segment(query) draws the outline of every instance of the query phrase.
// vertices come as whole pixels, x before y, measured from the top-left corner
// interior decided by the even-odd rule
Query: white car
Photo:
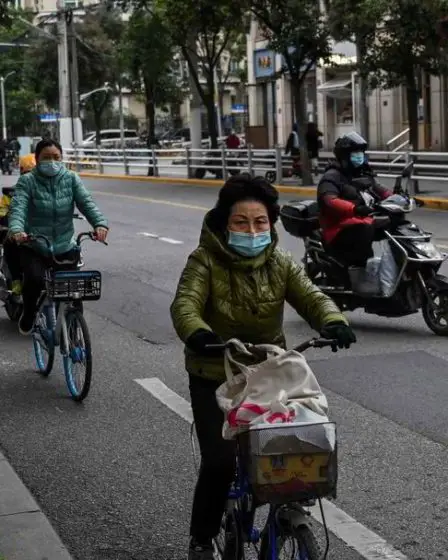
[[[108,129],[106,130],[101,130],[100,132],[101,146],[105,148],[109,145],[112,147],[115,147],[116,143],[120,141],[120,129]],[[96,132],[89,132],[85,137],[82,143],[82,147],[87,148],[94,148],[96,145]],[[124,137],[127,142],[132,141],[138,141],[139,137],[136,130],[130,129],[124,129]]]

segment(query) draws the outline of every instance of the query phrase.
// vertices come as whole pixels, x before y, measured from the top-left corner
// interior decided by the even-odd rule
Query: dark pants
[[[373,257],[372,243],[376,239],[377,235],[375,227],[369,224],[357,224],[350,226],[344,227],[336,236],[329,245],[330,252],[345,264],[351,266],[365,267],[368,259]]]
[[[21,272],[22,274],[20,255],[20,249],[14,241],[10,239],[6,239],[4,243],[4,257],[10,273],[11,277],[13,281],[21,279]]]
[[[199,475],[195,491],[192,512],[190,534],[198,543],[205,543],[216,536],[219,532],[230,486],[234,478],[235,472],[235,442],[222,439],[222,430],[224,417],[216,401],[215,392],[220,384],[197,376],[190,376],[190,392],[193,415],[201,453],[201,463]]]
[[[56,265],[51,258],[40,254],[28,247],[20,247],[20,262],[23,272],[23,280],[22,295],[25,314],[34,314],[37,310],[37,303],[41,293],[45,286],[44,278],[46,271],[50,268],[57,270],[68,270],[76,268],[76,264],[72,265]],[[79,253],[76,249],[56,256],[58,260],[72,260],[79,259]]]

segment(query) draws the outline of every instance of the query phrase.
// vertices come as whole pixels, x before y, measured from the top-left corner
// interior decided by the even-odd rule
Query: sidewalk
[[[73,560],[56,533],[48,520],[3,454],[0,451],[0,560]]]

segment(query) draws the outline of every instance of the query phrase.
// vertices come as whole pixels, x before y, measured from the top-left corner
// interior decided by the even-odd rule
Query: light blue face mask
[[[49,177],[53,177],[59,174],[59,173],[63,167],[63,163],[59,161],[43,161],[38,164],[38,168],[40,172],[44,175]]]
[[[360,167],[365,161],[365,157],[364,152],[354,152],[350,154],[350,160],[351,162],[354,167]]]
[[[271,232],[269,231],[263,232],[256,234],[228,231],[228,245],[238,253],[243,256],[248,257],[254,257],[258,255],[271,244]]]

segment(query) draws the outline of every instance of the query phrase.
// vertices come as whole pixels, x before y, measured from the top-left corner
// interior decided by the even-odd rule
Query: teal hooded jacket
[[[28,173],[21,176],[16,186],[9,214],[9,229],[11,234],[23,232],[32,235],[40,234],[46,236],[52,244],[55,255],[64,253],[72,249],[75,245],[75,235],[73,221],[75,205],[86,218],[93,228],[100,227],[107,227],[107,221],[100,211],[89,192],[85,187],[77,174],[64,167],[56,177],[47,177],[40,173],[37,168]],[[48,254],[48,249],[45,243],[41,240],[35,243],[35,249],[44,254]]]

